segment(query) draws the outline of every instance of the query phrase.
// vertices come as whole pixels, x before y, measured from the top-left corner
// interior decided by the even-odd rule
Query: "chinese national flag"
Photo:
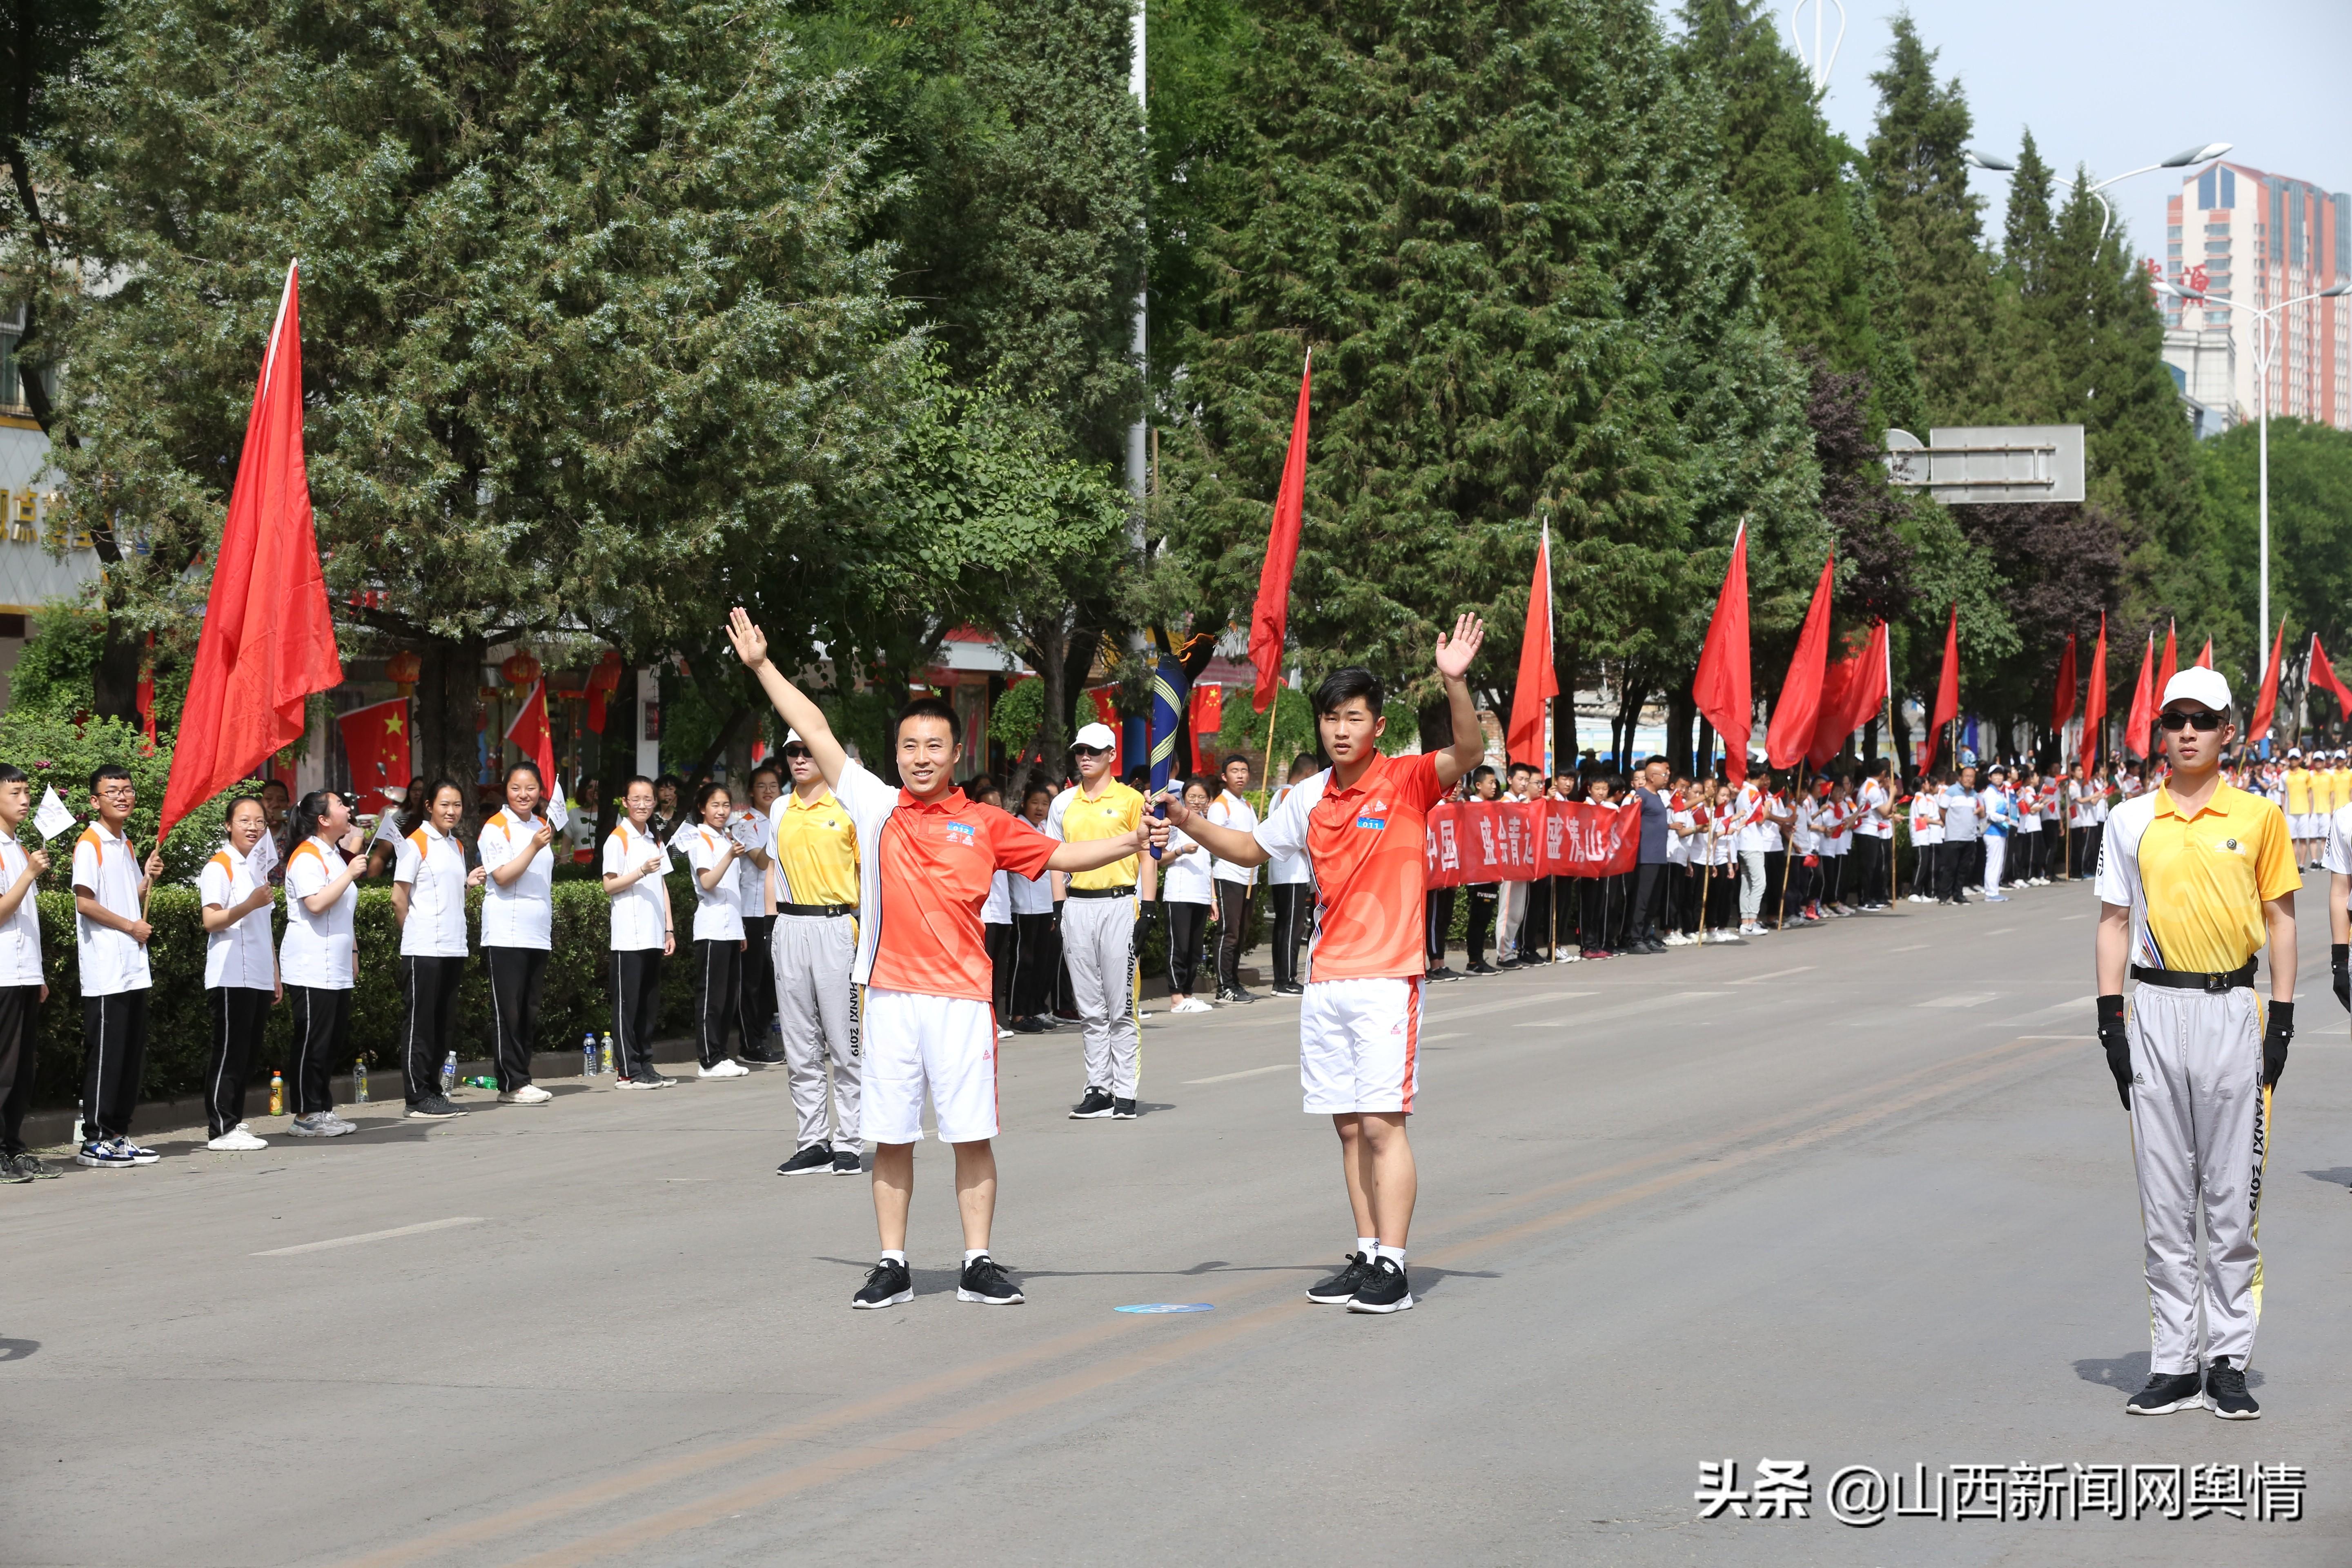
[[[306,732],[306,697],[341,683],[342,676],[316,542],[303,447],[303,410],[298,267],[290,266],[259,376],[219,547],[161,816],[159,837],[190,812]]]
[[[1197,772],[1207,772],[1211,763],[1204,744],[1221,731],[1223,727],[1223,686],[1215,684],[1198,684],[1192,688],[1188,725],[1192,740],[1192,769]]]
[[[2282,661],[2284,617],[2283,617],[2274,638],[2255,708],[2245,736],[2245,742],[2249,746],[2261,741],[2268,734],[2275,711]]]
[[[1753,715],[1744,521],[1739,527],[1691,689],[1696,710],[1723,739],[1727,778],[1736,784],[1745,782]]]
[[[2084,720],[2078,761],[2081,776],[2087,780],[2098,759],[2104,722],[2107,713],[2106,626],[2104,611],[2085,688],[2084,701]]]
[[[2063,731],[2074,715],[2076,699],[2076,644],[2074,636],[2070,631],[2059,663],[2050,724],[2052,731],[2059,732],[2063,742]]]
[[[1958,683],[1957,608],[1956,602],[1950,610],[1941,673],[1927,735],[1920,757],[1919,771],[1924,773],[1934,760],[1946,725],[1958,717]]]
[[[1551,772],[1546,723],[1547,701],[1559,694],[1554,649],[1554,624],[1548,521],[1543,530],[1532,578],[1506,747],[1507,759],[1541,765],[1548,775]]]
[[[1302,526],[1311,377],[1311,352],[1303,370],[1292,428],[1269,533],[1257,598],[1252,614],[1249,655],[1256,672],[1254,710],[1262,713],[1272,700],[1278,687],[1289,594]]]
[[[1787,768],[1807,756],[1822,710],[1834,563],[1833,552],[1822,569],[1768,728],[1767,758],[1773,768]]]
[[[1807,761],[1817,771],[1835,757],[1848,737],[1868,721],[1887,697],[1888,652],[1886,622],[1874,622],[1864,647],[1827,668],[1821,712]]]
[[[354,791],[353,809],[360,813],[381,813],[386,806],[385,787],[404,787],[410,778],[411,760],[406,699],[394,699],[341,714],[337,721],[349,763]]]
[[[2151,743],[2150,729],[2154,722],[2156,710],[2151,686],[2156,653],[2152,631],[2149,635],[2126,720],[2124,742],[2126,747],[2134,756],[2148,756]]]
[[[544,788],[552,792],[556,779],[551,732],[545,701],[545,682],[543,678],[537,683],[505,732],[505,739],[539,767]]]
[[[1118,775],[1122,759],[1124,729],[1113,700],[1114,688],[1107,686],[1090,689],[1087,694],[1091,700],[1098,721],[1110,730],[1114,737],[1112,773],[1115,777]]]

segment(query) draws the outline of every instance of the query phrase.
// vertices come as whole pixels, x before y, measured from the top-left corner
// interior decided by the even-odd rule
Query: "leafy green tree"
[[[2247,691],[2259,683],[2280,618],[2288,622],[2284,662],[2292,689],[2282,700],[2282,714],[2294,710],[2303,656],[2315,630],[2339,663],[2338,647],[2352,646],[2352,433],[2289,417],[2273,417],[2269,426],[2272,626],[2225,661],[2217,644],[2217,662]],[[2229,599],[2251,627],[2259,596],[2258,430],[2247,423],[2197,446],[2197,467],[2210,520],[2214,553],[2225,563]]]

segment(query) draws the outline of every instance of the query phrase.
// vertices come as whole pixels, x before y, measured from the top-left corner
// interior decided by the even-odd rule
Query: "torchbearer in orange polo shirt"
[[[1483,639],[1483,622],[1465,615],[1436,644],[1435,663],[1449,700],[1454,743],[1444,752],[1391,758],[1379,753],[1385,689],[1370,671],[1350,668],[1328,675],[1312,696],[1319,740],[1333,766],[1294,788],[1254,832],[1217,826],[1170,796],[1167,817],[1220,858],[1248,867],[1304,850],[1315,877],[1317,916],[1301,1010],[1301,1073],[1306,1111],[1331,1116],[1342,1147],[1344,1178],[1356,1225],[1357,1246],[1340,1272],[1308,1290],[1309,1300],[1379,1314],[1412,1308],[1405,1249],[1418,1184],[1405,1120],[1415,1108],[1417,1054],[1425,984],[1423,908],[1425,814],[1483,758],[1484,738],[1465,675]]]
[[[955,1149],[955,1181],[966,1248],[957,1299],[988,1304],[1019,1304],[1024,1296],[988,1253],[997,1180],[992,1142],[998,1130],[992,965],[984,946],[981,912],[997,869],[1030,879],[1047,870],[1080,873],[1135,855],[1166,832],[1159,824],[1086,842],[1058,843],[994,807],[971,803],[953,781],[961,752],[961,723],[950,704],[930,697],[908,702],[893,723],[895,759],[904,787],[893,788],[846,754],[822,711],[769,661],[765,636],[739,606],[727,627],[733,647],[811,753],[837,800],[855,821],[859,848],[859,941],[852,980],[864,988],[859,1130],[877,1147],[872,1181],[882,1253],[852,1306],[869,1310],[905,1303],[913,1295],[905,1248],[913,1171],[912,1152],[928,1089],[939,1135]]]

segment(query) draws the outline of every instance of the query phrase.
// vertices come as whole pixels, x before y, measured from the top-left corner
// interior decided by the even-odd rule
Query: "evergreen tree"
[[[1876,202],[1866,182],[1849,176],[1847,207],[1858,251],[1864,262],[1867,299],[1875,347],[1872,370],[1871,405],[1875,414],[1871,427],[1874,434],[1892,425],[1925,437],[1929,423],[1918,368],[1907,335],[1907,306],[1891,247],[1876,217]]]

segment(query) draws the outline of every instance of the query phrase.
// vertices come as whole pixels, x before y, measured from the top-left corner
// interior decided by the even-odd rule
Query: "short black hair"
[[[529,772],[544,790],[546,782],[543,774],[535,761],[529,758],[522,758],[509,765],[503,777],[509,783],[517,772]]]
[[[733,797],[731,793],[724,783],[717,780],[706,780],[697,790],[693,802],[692,809],[695,818],[699,819],[713,795],[722,794],[727,795],[731,805]]]
[[[952,704],[944,699],[935,696],[913,698],[901,708],[893,721],[891,729],[892,742],[895,749],[906,721],[918,718],[933,718],[944,721],[949,727],[952,744],[960,746],[962,741],[961,721]]]
[[[428,809],[444,790],[456,792],[460,795],[461,806],[467,801],[467,792],[456,779],[444,775],[434,780],[426,788],[424,804]]]
[[[763,773],[776,780],[781,787],[782,777],[782,772],[772,764],[763,762],[752,769],[747,778],[747,784],[754,782]]]
[[[233,820],[238,807],[249,803],[267,812],[266,805],[257,793],[247,793],[234,796],[227,803],[224,816],[225,822]],[[0,784],[12,782],[4,777],[0,777]]]
[[[1535,773],[1536,770],[1533,764],[1524,762],[1515,762],[1509,763],[1507,770],[1509,775],[1515,777],[1519,775]]]
[[[1235,752],[1227,754],[1219,764],[1218,772],[1222,774],[1237,763],[1248,768],[1251,760],[1244,753]]]
[[[1363,699],[1376,719],[1383,713],[1385,702],[1385,689],[1379,678],[1367,668],[1350,666],[1332,671],[1318,684],[1310,700],[1314,713],[1318,718],[1330,713],[1352,700]]]
[[[89,793],[93,795],[97,795],[103,781],[118,778],[128,780],[133,778],[129,770],[121,764],[104,763],[94,769],[89,778]]]
[[[625,800],[630,790],[639,784],[645,784],[650,792],[657,795],[657,789],[654,779],[641,773],[630,775],[624,783],[620,797]]]
[[[1320,770],[1317,758],[1302,752],[1292,758],[1288,772],[1291,780],[1297,781],[1304,774],[1309,775]]]
[[[12,764],[0,763],[0,784],[21,782],[29,783],[28,776],[20,769]]]

